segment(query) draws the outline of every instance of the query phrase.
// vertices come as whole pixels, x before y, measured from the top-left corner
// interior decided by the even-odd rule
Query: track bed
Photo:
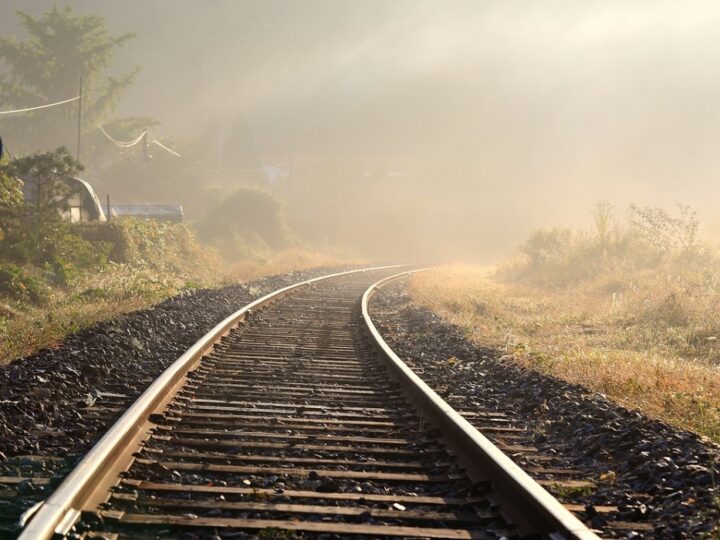
[[[437,430],[423,423],[364,341],[358,300],[373,279],[365,275],[339,278],[304,289],[253,316],[250,321],[223,339],[192,374],[192,380],[179,391],[154,431],[110,499],[97,509],[98,522],[86,515],[91,530],[130,535],[167,531],[170,536],[183,532],[203,536],[218,529],[252,531],[273,535],[275,530],[304,532],[306,537],[321,534],[447,538],[491,538],[512,534],[512,529],[490,500],[490,485],[472,482],[439,440]]]

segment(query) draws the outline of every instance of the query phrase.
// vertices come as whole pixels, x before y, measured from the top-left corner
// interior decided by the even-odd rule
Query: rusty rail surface
[[[469,538],[497,538],[520,535],[589,540],[597,537],[442,400],[393,353],[375,329],[368,312],[369,298],[382,286],[406,274],[388,277],[398,267],[379,267],[316,278],[277,291],[251,303],[224,320],[170,366],[120,418],[28,522],[19,538],[32,540],[66,535],[73,529],[88,538],[165,531],[202,536],[213,530],[265,532],[263,537],[292,534],[378,537]]]

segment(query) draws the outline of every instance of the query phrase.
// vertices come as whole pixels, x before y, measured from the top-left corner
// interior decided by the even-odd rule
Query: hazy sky
[[[144,69],[122,105],[121,113],[158,117],[166,133],[197,135],[212,115],[228,116],[244,111],[262,153],[343,156],[388,170],[405,171],[428,191],[448,194],[443,202],[458,210],[458,227],[474,227],[511,245],[535,225],[583,221],[592,202],[607,198],[623,208],[630,202],[667,205],[677,200],[694,205],[709,225],[718,226],[720,115],[720,1],[607,0],[500,1],[311,0],[259,1],[217,0],[202,2],[183,0],[72,1],[76,9],[106,15],[114,32],[137,31],[138,37],[118,56],[118,71],[139,64]],[[0,29],[10,32],[13,8],[38,13],[52,1],[0,1]]]

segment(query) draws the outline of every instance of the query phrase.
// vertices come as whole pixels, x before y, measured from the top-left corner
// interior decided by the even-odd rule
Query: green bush
[[[102,266],[106,262],[110,246],[102,242],[93,243],[82,238],[77,227],[63,220],[52,211],[42,212],[26,211],[17,226],[2,239],[3,259],[20,264],[32,264],[50,271],[59,283],[65,283],[78,271]]]
[[[0,294],[19,301],[29,301],[36,304],[41,304],[45,302],[47,298],[46,288],[37,280],[29,275],[18,266],[10,263],[0,263]]]
[[[103,243],[108,244],[108,259],[113,262],[174,274],[199,271],[213,266],[218,261],[215,254],[201,246],[186,224],[163,222],[155,220],[124,217],[114,219],[108,223],[82,227],[83,237],[94,244]]]
[[[79,271],[103,265],[107,260],[108,246],[102,243],[91,243],[82,238],[77,228],[61,218],[58,212],[65,203],[63,197],[69,195],[68,188],[62,179],[72,176],[82,168],[63,147],[53,152],[40,153],[0,163],[0,261],[20,265],[32,265],[45,270],[56,284],[67,285]],[[32,205],[23,204],[22,195],[19,188],[20,184],[15,178],[35,178],[38,183],[38,200]]]
[[[17,226],[18,216],[23,204],[23,198],[21,188],[21,182],[6,174],[0,170],[0,242],[2,242],[8,231]],[[5,165],[2,162],[0,169]]]

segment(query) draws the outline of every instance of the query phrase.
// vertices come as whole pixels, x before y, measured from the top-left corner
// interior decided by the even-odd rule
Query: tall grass
[[[625,405],[720,441],[720,258],[715,250],[699,241],[697,219],[689,208],[679,207],[674,213],[659,209],[632,207],[629,221],[621,225],[613,219],[611,206],[604,204],[596,206],[594,230],[553,229],[535,232],[522,246],[520,257],[491,271],[463,265],[449,266],[414,276],[410,290],[414,300],[466,329],[469,338],[501,349],[505,358],[608,395]]]
[[[608,202],[599,202],[593,210],[594,229],[588,230],[575,230],[566,228],[541,229],[534,232],[519,248],[520,257],[501,268],[499,276],[508,280],[550,287],[564,287],[578,285],[601,275],[616,276],[657,269],[663,266],[691,265],[695,273],[711,266],[718,267],[718,258],[714,252],[698,240],[699,223],[695,214],[687,207],[679,205],[675,213],[659,208],[642,207],[631,205],[629,222],[621,224],[614,219],[613,208]]]

